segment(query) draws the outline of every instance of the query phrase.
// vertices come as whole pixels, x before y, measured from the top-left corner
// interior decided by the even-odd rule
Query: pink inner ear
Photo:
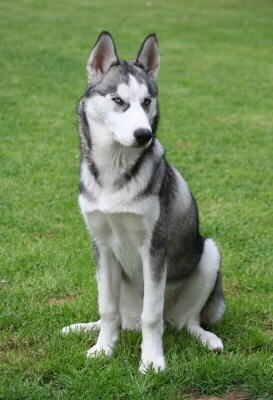
[[[153,49],[149,52],[148,60],[147,58],[147,63],[148,71],[149,71],[153,68],[155,61],[155,55]]]
[[[97,51],[92,63],[90,64],[92,68],[96,69],[94,70],[100,70],[103,74],[103,61],[107,54],[107,46],[103,43],[102,43]]]

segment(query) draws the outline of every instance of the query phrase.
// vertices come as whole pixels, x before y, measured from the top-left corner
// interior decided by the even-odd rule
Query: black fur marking
[[[89,168],[89,169],[91,173],[94,177],[98,184],[99,182],[99,173],[95,163],[92,161],[88,164]]]
[[[99,173],[95,163],[92,160],[92,145],[90,129],[84,107],[84,99],[82,99],[79,104],[78,111],[79,126],[80,140],[81,160],[85,159],[87,161],[89,169],[98,184],[101,185],[99,177]]]
[[[164,168],[164,162],[161,157],[155,164],[154,167],[152,174],[147,184],[143,190],[137,194],[136,199],[140,199],[149,195],[157,194],[157,190],[159,183],[160,185],[159,178],[161,175]]]
[[[164,176],[159,194],[160,206],[160,214],[154,230],[150,249],[155,280],[161,280],[163,268],[165,263],[168,265],[167,276],[167,283],[175,282],[187,277],[195,269],[199,262],[203,251],[204,243],[204,239],[199,232],[199,220],[197,207],[194,198],[188,208],[180,215],[174,215],[175,209],[172,209],[172,202],[176,201],[177,189],[176,177],[174,171],[170,165],[166,161]],[[147,187],[146,191],[152,190],[152,181],[150,187]]]
[[[100,87],[98,83],[96,86],[93,86],[89,85],[86,90],[84,96],[89,98],[96,95],[105,96],[110,93],[114,94],[116,93],[118,84],[112,83],[107,86],[107,88],[102,87]]]
[[[79,188],[80,194],[81,194],[90,201],[95,201],[95,197],[89,192],[82,181],[81,180],[79,184]]]
[[[129,176],[131,180],[136,174],[137,174],[140,169],[143,162],[147,155],[151,153],[153,149],[154,144],[154,140],[153,139],[149,147],[143,150],[143,152],[142,152],[129,172]]]
[[[120,60],[118,59],[110,65],[110,68],[117,66],[121,65],[120,64]]]
[[[128,283],[132,282],[131,281],[130,278],[127,274],[125,270],[122,268],[121,271],[121,276],[124,281]]]
[[[133,166],[132,166],[130,170],[129,170],[124,173],[122,178],[115,182],[115,186],[117,190],[121,189],[136,176],[140,169],[147,155],[151,153],[153,151],[154,143],[154,138],[152,138],[152,141],[149,147],[143,150]]]
[[[90,130],[86,115],[84,108],[84,103],[82,100],[78,108],[79,130],[80,128],[81,138],[80,144],[81,152],[82,154],[86,155],[91,151],[92,145],[91,141]]]
[[[170,211],[171,199],[174,198],[177,189],[175,176],[173,171],[169,164],[165,160],[165,170],[163,176],[159,193],[160,209],[160,214],[157,222],[155,226],[152,238],[150,251],[152,259],[152,265],[154,277],[156,281],[160,281],[162,277],[162,273],[166,262],[167,256],[168,243],[170,234],[170,223],[171,225]]]
[[[124,105],[122,107],[122,112],[124,112],[128,110],[130,108],[130,104],[126,103],[124,103]]]
[[[170,240],[170,251],[168,255],[168,264],[172,267],[168,270],[167,279],[168,283],[188,277],[197,266],[203,253],[204,243],[205,239],[199,234],[199,219],[197,206],[194,198],[192,197],[191,205],[187,208],[183,214],[177,217],[173,231]]]
[[[152,132],[155,137],[158,126],[160,118],[160,114],[158,101],[156,107],[157,107],[156,111],[156,115],[153,118],[151,125]]]

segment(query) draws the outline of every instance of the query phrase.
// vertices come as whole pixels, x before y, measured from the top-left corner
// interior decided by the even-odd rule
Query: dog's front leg
[[[143,309],[141,317],[142,335],[142,344],[141,348],[142,352],[141,357],[140,372],[145,373],[150,366],[157,372],[165,370],[165,364],[162,344],[163,322],[164,295],[166,279],[166,264],[162,259],[159,263],[155,261],[147,251],[143,255],[144,294]]]
[[[97,245],[97,271],[98,293],[99,310],[101,322],[99,336],[96,345],[89,349],[87,355],[89,357],[93,357],[101,353],[104,353],[110,357],[113,353],[113,349],[118,340],[120,323],[119,306],[121,271],[120,265],[109,247]]]

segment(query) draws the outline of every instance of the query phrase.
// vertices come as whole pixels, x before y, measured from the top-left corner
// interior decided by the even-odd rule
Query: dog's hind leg
[[[64,327],[61,331],[61,333],[66,334],[66,333],[75,332],[83,332],[81,331],[87,332],[97,330],[101,329],[100,328],[100,320],[98,320],[98,321],[86,323],[77,323]]]
[[[202,312],[213,296],[213,292],[217,286],[217,279],[219,279],[220,255],[218,248],[212,239],[206,239],[203,252],[199,263],[197,267],[189,277],[183,280],[181,287],[181,291],[175,304],[165,317],[166,321],[179,328],[185,327],[190,334],[200,339],[201,343],[211,350],[218,351],[223,349],[222,341],[214,334],[201,328],[200,323],[202,322],[201,318]],[[218,312],[218,317],[214,320],[219,320],[225,310],[222,302],[221,311]]]
[[[187,330],[189,334],[196,337],[200,340],[202,344],[210,350],[217,352],[223,350],[223,344],[220,338],[213,333],[208,331],[207,331],[201,327],[199,321],[197,320],[191,320],[187,325]]]
[[[119,305],[121,321],[121,325],[122,329],[129,330],[141,330],[141,315],[143,307],[143,294],[139,293],[131,284],[124,279],[122,279],[121,284],[120,301]]]

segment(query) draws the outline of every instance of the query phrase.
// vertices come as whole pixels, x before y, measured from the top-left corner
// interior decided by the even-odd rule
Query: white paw
[[[146,358],[142,358],[140,365],[139,370],[142,374],[146,374],[149,369],[152,368],[156,373],[161,372],[165,370],[165,361],[163,356],[159,356],[161,357],[156,357],[145,359]]]
[[[104,355],[109,357],[113,355],[113,347],[112,347],[108,345],[103,345],[97,344],[93,346],[87,351],[87,356],[88,358],[92,358],[97,357],[101,355]]]
[[[202,338],[201,340],[203,344],[204,345],[210,350],[217,352],[219,352],[223,351],[223,344],[220,338],[219,338],[215,335],[213,333],[207,332],[207,333],[204,337],[202,334]]]

